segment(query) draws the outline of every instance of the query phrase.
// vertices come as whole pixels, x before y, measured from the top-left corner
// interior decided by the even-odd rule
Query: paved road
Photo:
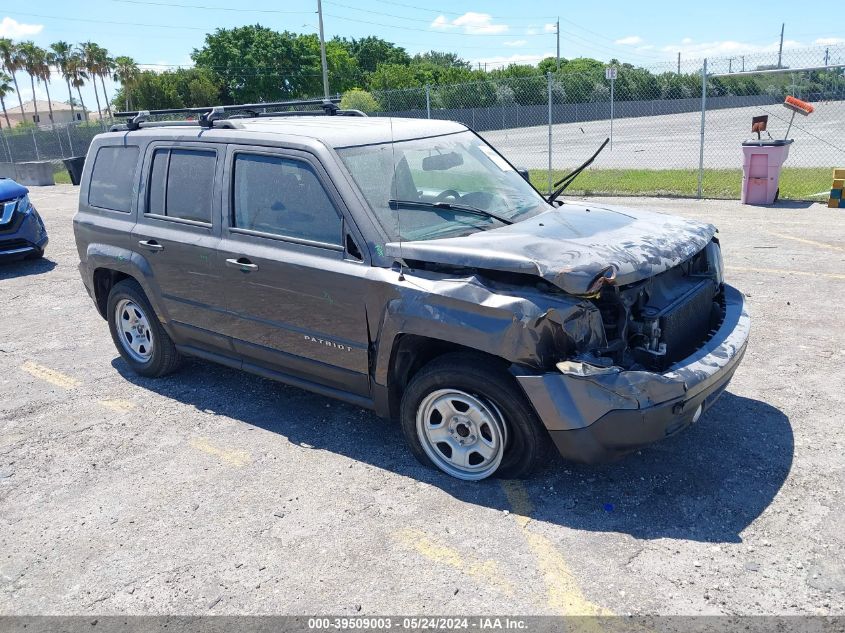
[[[638,199],[629,202],[712,221],[720,225],[729,279],[749,294],[755,324],[750,349],[727,393],[699,424],[677,437],[606,467],[582,467],[555,461],[528,482],[460,483],[418,465],[405,449],[397,426],[351,406],[204,362],[190,362],[177,374],[161,380],[140,379],[127,371],[79,280],[70,223],[77,190],[63,185],[31,192],[52,234],[47,259],[0,267],[0,614],[254,614],[277,613],[387,614],[517,613],[522,614],[648,613],[669,614],[845,613],[843,465],[845,238],[841,212],[815,206],[754,209],[728,202]]]
[[[594,163],[594,168],[692,169],[698,167],[699,159],[701,117],[699,112],[620,119],[614,122],[613,149],[607,148]],[[845,165],[845,101],[816,103],[816,112],[806,118],[798,115],[789,136],[794,139],[787,165],[793,167],[836,167]],[[780,105],[716,110],[707,111],[705,130],[705,167],[710,168],[742,168],[741,142],[753,136],[750,132],[752,116],[769,114],[769,130],[774,138],[784,138],[790,113]],[[610,134],[610,121],[606,120],[553,125],[553,168],[575,167],[589,157]],[[537,121],[537,126],[485,132],[483,136],[518,166],[533,169],[546,169],[548,165],[548,126],[542,121]]]

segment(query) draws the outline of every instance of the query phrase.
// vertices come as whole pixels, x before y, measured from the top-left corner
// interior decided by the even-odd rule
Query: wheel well
[[[489,358],[490,362],[506,365],[506,361],[498,357],[455,343],[418,335],[404,334],[396,338],[392,351],[388,379],[390,416],[394,419],[398,419],[401,399],[405,388],[416,373],[423,367],[435,359],[446,354],[457,352],[466,352]]]
[[[133,278],[125,273],[105,268],[99,268],[94,271],[93,280],[95,299],[98,311],[103,318],[108,318],[106,313],[108,298],[110,292],[113,286],[123,280]]]

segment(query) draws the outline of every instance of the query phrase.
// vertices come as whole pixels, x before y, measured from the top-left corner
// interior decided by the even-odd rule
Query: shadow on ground
[[[701,421],[677,436],[609,464],[594,466],[573,465],[557,458],[524,483],[531,498],[533,519],[581,530],[619,532],[646,539],[663,537],[712,542],[740,542],[740,533],[769,506],[790,471],[793,455],[793,434],[788,418],[779,410],[763,402],[725,393]],[[493,481],[470,483],[458,481],[417,463],[405,446],[398,424],[379,419],[369,411],[211,363],[189,359],[179,373],[165,379],[147,379],[134,375],[119,357],[111,364],[128,380],[141,387],[192,406],[279,434],[290,442],[332,452],[430,484],[463,501],[500,510],[511,510],[500,483]]]
[[[46,273],[54,269],[58,265],[54,261],[44,258],[38,259],[17,259],[5,261],[0,260],[0,280],[2,280]]]

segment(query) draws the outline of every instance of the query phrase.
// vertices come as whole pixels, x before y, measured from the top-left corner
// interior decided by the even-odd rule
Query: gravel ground
[[[698,424],[670,440],[608,465],[587,468],[556,460],[527,482],[460,483],[418,465],[403,446],[399,429],[363,410],[205,362],[189,361],[179,373],[157,381],[129,375],[79,279],[71,225],[77,191],[68,185],[31,191],[52,236],[46,259],[0,266],[0,614],[258,614],[281,613],[382,614],[586,614],[845,614],[843,465],[845,385],[845,227],[842,212],[811,204],[753,208],[726,201],[613,200],[712,221],[720,227],[728,279],[748,294],[754,321],[750,348],[727,393]]]

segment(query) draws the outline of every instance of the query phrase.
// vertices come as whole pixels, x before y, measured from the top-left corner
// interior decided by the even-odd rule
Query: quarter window
[[[114,146],[99,148],[96,154],[89,187],[88,201],[90,205],[100,208],[122,212],[129,212],[131,208],[131,202],[135,192],[136,175],[139,153],[139,146]]]
[[[270,234],[336,245],[342,245],[342,220],[312,167],[307,162],[275,156],[241,153],[235,155],[233,202],[234,209],[233,218],[235,227]]]
[[[212,150],[173,149],[158,149],[154,152],[150,175],[147,213],[211,224],[216,158],[216,152]]]

